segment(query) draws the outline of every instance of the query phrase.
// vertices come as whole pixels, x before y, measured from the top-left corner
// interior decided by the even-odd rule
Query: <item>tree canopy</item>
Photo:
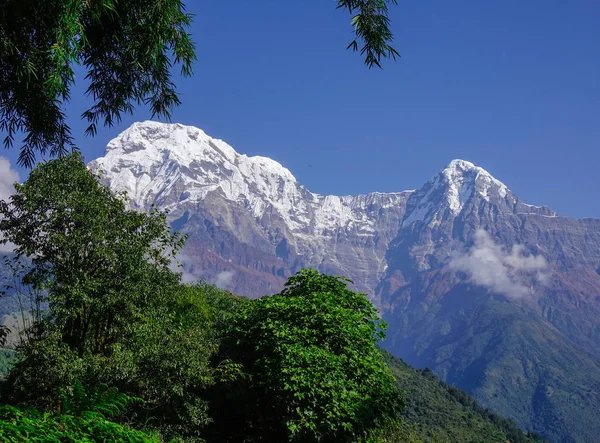
[[[231,327],[224,339],[221,356],[242,365],[244,376],[230,384],[220,385],[214,401],[215,435],[219,435],[222,441],[264,441],[268,437],[276,441],[354,441],[375,425],[375,420],[392,416],[402,408],[402,402],[393,377],[376,345],[383,336],[384,323],[379,319],[376,310],[364,294],[352,292],[346,285],[349,280],[320,274],[316,270],[306,269],[289,279],[284,290],[279,294],[246,303],[232,320]],[[231,404],[240,405],[234,410],[230,409]],[[223,402],[220,409],[216,404]]]
[[[18,134],[24,134],[18,162],[25,167],[33,167],[37,154],[62,155],[75,148],[74,139],[67,121],[66,107],[75,81],[74,67],[83,66],[87,83],[86,94],[91,98],[92,104],[81,116],[89,123],[85,134],[95,135],[99,123],[110,126],[119,121],[124,114],[133,113],[135,105],[143,104],[150,107],[153,116],[170,118],[172,109],[181,103],[171,73],[173,66],[180,66],[182,76],[191,76],[195,53],[195,46],[188,32],[192,19],[181,0],[4,0],[0,10],[0,131],[5,132],[4,147],[12,147]],[[352,23],[357,37],[348,47],[361,52],[368,67],[379,66],[382,58],[395,58],[398,53],[390,46],[392,34],[389,28],[388,5],[397,0],[338,0],[338,6],[353,14]]]
[[[164,214],[155,211],[149,215],[125,209],[123,198],[112,194],[85,165],[79,152],[38,165],[23,184],[15,184],[16,192],[9,202],[0,201],[0,229],[4,234],[3,242],[9,241],[15,244],[16,259],[31,258],[31,267],[23,277],[23,283],[37,290],[46,290],[52,321],[44,323],[44,328],[60,328],[62,340],[77,354],[82,355],[89,350],[99,354],[106,354],[135,316],[151,302],[148,292],[177,282],[177,278],[169,269],[170,259],[183,244],[184,238],[169,232]]]

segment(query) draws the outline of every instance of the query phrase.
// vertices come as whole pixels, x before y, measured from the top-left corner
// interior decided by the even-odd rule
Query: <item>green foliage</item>
[[[35,334],[18,348],[21,358],[4,385],[5,396],[12,401],[25,401],[48,407],[56,404],[59,388],[71,385],[76,377],[87,383],[104,381],[111,385],[120,372],[117,356],[123,354],[123,348],[131,352],[139,338],[141,326],[148,321],[146,313],[161,312],[161,307],[179,287],[179,277],[169,269],[172,258],[185,240],[169,231],[165,215],[155,211],[151,215],[125,210],[123,198],[112,195],[85,166],[80,155],[75,153],[37,166],[24,183],[16,185],[16,194],[7,202],[0,202],[0,212],[3,216],[0,226],[5,238],[16,245],[16,260],[31,259],[31,267],[22,277],[22,283],[45,293],[49,311],[32,326]]]
[[[143,399],[143,403],[132,404],[127,413],[128,422],[138,427],[155,429],[166,439],[184,437],[190,441],[200,439],[203,429],[210,420],[207,411],[208,406],[203,394],[230,366],[224,363],[217,369],[212,364],[212,357],[219,347],[219,326],[235,313],[244,300],[203,282],[192,286],[182,285],[175,288],[145,312],[144,316],[131,325],[132,334],[114,345],[110,356],[84,354],[81,358],[63,344],[49,338],[31,343],[27,347],[27,359],[17,365],[5,384],[6,395],[13,401],[24,401],[50,409],[63,396],[60,392],[50,396],[42,403],[37,396],[37,392],[55,392],[58,387],[70,386],[77,379],[102,393],[102,384],[118,387],[120,392]],[[77,392],[76,385],[67,390],[78,400],[75,404],[89,404]]]
[[[216,423],[213,431],[225,441],[238,441],[242,437],[249,441],[261,441],[268,437],[277,441],[351,441],[372,427],[376,419],[392,415],[401,407],[401,401],[392,376],[376,346],[377,340],[383,337],[384,324],[378,319],[377,312],[364,295],[347,289],[347,279],[322,275],[316,271],[307,269],[290,278],[281,294],[247,302],[234,319],[223,345],[222,356],[243,365],[243,376],[235,382],[220,386],[213,403]],[[231,404],[240,405],[232,411]]]
[[[79,416],[62,415],[49,412],[42,413],[30,408],[18,408],[4,404],[0,409],[0,440],[7,443],[44,442],[69,443],[91,442],[138,443],[160,443],[161,440],[154,436],[110,421],[98,413],[86,413]]]
[[[226,363],[212,368],[212,356],[218,350],[219,334],[216,327],[222,328],[241,302],[239,298],[202,283],[192,286],[180,285],[179,276],[168,269],[184,239],[170,232],[165,215],[157,212],[147,215],[125,209],[123,198],[114,195],[86,168],[79,154],[75,153],[37,166],[24,184],[16,185],[16,194],[7,202],[0,203],[0,212],[4,217],[0,222],[5,238],[16,245],[16,261],[27,259],[32,263],[19,276],[23,284],[44,293],[48,309],[28,330],[28,339],[18,347],[20,359],[1,387],[4,399],[13,403],[25,403],[46,409],[53,408],[61,397],[61,392],[79,379],[87,387],[100,389],[102,384],[115,387],[128,395],[141,398],[145,401],[133,407],[129,419],[134,423],[159,429],[166,436],[180,435],[199,438],[201,428],[209,422],[206,401],[198,395],[232,367]]]
[[[151,435],[108,420],[109,417],[115,419],[122,415],[127,407],[141,400],[118,392],[117,388],[109,388],[101,384],[96,390],[88,394],[80,382],[76,379],[74,384],[70,390],[61,392],[62,401],[60,414],[49,412],[41,413],[31,408],[16,408],[8,405],[0,406],[0,438],[6,442],[113,442],[121,442],[160,443],[159,439]]]
[[[60,333],[62,342],[80,356],[87,352],[108,355],[110,346],[126,334],[128,325],[150,304],[154,293],[177,283],[177,278],[168,268],[171,258],[183,244],[183,239],[169,233],[165,215],[156,211],[149,215],[125,210],[123,199],[112,195],[108,188],[99,184],[96,177],[85,166],[80,154],[72,154],[37,166],[25,182],[15,186],[16,194],[11,197],[10,203],[0,201],[0,229],[4,234],[4,241],[12,241],[16,246],[16,259],[31,258],[32,266],[22,279],[23,283],[46,292],[49,305],[49,312],[40,333],[41,337],[56,332]]]
[[[131,404],[142,401],[141,399],[127,396],[126,394],[120,393],[116,387],[109,388],[107,385],[101,384],[90,394],[88,394],[80,381],[76,378],[73,388],[68,392],[60,388],[61,404],[61,412],[66,415],[70,415],[79,416],[86,412],[97,412],[107,417],[120,416]]]
[[[127,392],[141,397],[146,401],[136,409],[132,418],[136,423],[158,429],[167,438],[182,436],[189,438],[200,438],[203,429],[210,421],[207,410],[208,406],[203,394],[221,374],[212,366],[212,358],[219,348],[218,330],[215,326],[233,314],[242,300],[207,284],[201,283],[193,286],[180,286],[164,300],[146,313],[143,320],[137,325],[134,337],[119,345],[110,364],[100,368],[99,377]]]
[[[88,83],[87,93],[93,100],[93,105],[82,114],[89,123],[86,133],[94,135],[98,121],[110,126],[125,113],[132,113],[136,104],[144,103],[150,107],[153,115],[169,117],[171,108],[180,103],[171,76],[172,64],[180,64],[183,76],[191,75],[194,56],[194,45],[186,31],[191,23],[191,16],[186,13],[181,0],[51,0],[4,0],[0,12],[0,129],[7,133],[4,143],[6,147],[12,146],[16,132],[26,132],[18,163],[30,167],[34,165],[36,151],[52,155],[65,154],[68,147],[74,147],[70,129],[66,122],[65,107],[75,80],[74,65],[84,66]]]
[[[417,370],[409,366],[401,360],[386,353],[386,359],[397,381],[398,386],[406,395],[406,408],[404,414],[406,422],[416,426],[416,433],[421,440],[428,442],[462,441],[475,443],[500,442],[520,443],[542,441],[537,435],[524,433],[512,422],[480,406],[463,391],[440,381],[429,369]],[[385,423],[382,431],[388,433],[387,427],[391,424]],[[392,432],[397,425],[392,422],[391,426]]]
[[[396,5],[398,0],[338,0],[338,8],[346,9],[352,14],[356,13],[352,18],[351,23],[354,28],[357,38],[347,46],[355,51],[359,50],[359,41],[363,42],[359,52],[365,56],[365,64],[370,68],[374,66],[381,68],[381,62],[382,58],[391,58],[395,60],[400,54],[390,45],[393,40],[393,35],[389,27],[390,23],[388,12],[388,4]]]
[[[400,442],[405,443],[423,443],[418,434],[418,429],[416,423],[409,424],[405,419],[400,418],[383,420],[381,423],[377,423],[375,428],[369,431],[366,438],[360,440],[360,443],[396,443]]]

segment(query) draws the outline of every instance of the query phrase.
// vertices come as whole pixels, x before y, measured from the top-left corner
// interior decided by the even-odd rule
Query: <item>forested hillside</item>
[[[415,369],[396,357],[386,354],[388,363],[406,400],[406,408],[403,414],[407,422],[414,426],[415,433],[424,441],[479,442],[511,442],[542,441],[540,437],[534,434],[526,435],[512,422],[480,406],[462,390],[441,381],[428,369],[422,370]]]

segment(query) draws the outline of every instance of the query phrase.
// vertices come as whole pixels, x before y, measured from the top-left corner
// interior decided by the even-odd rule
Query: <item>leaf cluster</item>
[[[99,413],[89,413],[78,416],[65,415],[48,412],[42,412],[29,408],[19,408],[3,404],[0,408],[0,439],[7,443],[37,442],[52,443],[109,442],[120,443],[160,443],[159,439],[152,435],[108,420]]]
[[[393,38],[393,34],[390,28],[389,9],[389,4],[396,5],[398,0],[338,0],[338,8],[346,9],[353,15],[351,22],[357,37],[347,46],[355,51],[359,51],[359,41],[363,43],[360,49],[360,54],[365,57],[364,63],[370,68],[374,66],[382,68],[381,63],[382,59],[390,58],[394,60],[401,55],[391,45]]]
[[[82,115],[89,123],[86,133],[95,134],[99,121],[109,126],[119,121],[124,113],[132,113],[136,104],[144,104],[150,107],[153,116],[169,117],[172,108],[180,103],[171,75],[172,65],[180,65],[182,75],[190,76],[195,58],[194,47],[188,32],[192,16],[186,13],[182,0],[4,0],[0,11],[0,129],[7,134],[4,143],[6,147],[12,147],[17,133],[22,132],[26,134],[19,158],[19,164],[29,167],[34,165],[36,152],[53,156],[65,154],[74,144],[70,128],[66,121],[65,106],[68,102],[75,79],[75,66],[81,65],[85,70],[88,83],[87,94],[92,100],[92,105]]]
[[[128,396],[120,392],[115,388],[109,388],[105,385],[100,385],[90,393],[86,392],[80,381],[76,379],[73,386],[67,390],[60,389],[61,397],[60,412],[46,412],[42,413],[32,408],[18,408],[8,405],[0,406],[0,435],[2,441],[11,442],[100,442],[109,441],[135,443],[133,442],[158,443],[158,439],[154,436],[111,421],[120,418],[126,409],[132,404],[141,402],[141,399]]]
[[[74,386],[68,391],[63,389],[59,389],[61,400],[61,414],[79,416],[86,412],[97,412],[106,417],[112,417],[121,415],[126,409],[126,408],[134,403],[143,401],[140,398],[132,397],[118,391],[116,387],[109,388],[106,384],[101,384],[90,394],[87,393],[84,387],[78,379],[75,379]]]

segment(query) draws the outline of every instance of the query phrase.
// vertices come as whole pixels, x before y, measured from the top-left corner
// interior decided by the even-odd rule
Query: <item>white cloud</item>
[[[181,283],[196,283],[202,276],[188,271],[185,267],[189,268],[188,264],[193,262],[191,258],[183,253],[179,253],[176,257],[171,259],[170,269],[174,272],[181,274]]]
[[[4,157],[0,157],[0,200],[9,201],[10,196],[14,195],[14,183],[20,181],[19,173],[11,167],[10,161]],[[14,246],[11,242],[6,244],[0,244],[0,252],[11,252],[14,250]]]
[[[218,274],[216,280],[215,285],[221,289],[227,289],[231,286],[234,273],[235,272],[229,271],[223,271]]]
[[[189,272],[182,268],[175,272],[177,272],[181,273],[181,282],[185,284],[186,283],[197,283],[200,278],[197,276]]]
[[[548,276],[546,272],[548,265],[543,256],[524,255],[524,247],[516,244],[510,251],[501,246],[496,244],[487,232],[481,229],[474,234],[474,245],[465,252],[454,252],[449,263],[450,270],[465,272],[468,276],[468,282],[485,287],[494,292],[515,298],[524,297],[531,293],[530,283],[532,279],[542,284],[546,283]]]
[[[179,253],[176,258],[171,260],[170,269],[175,272],[182,274],[181,281],[183,283],[195,283],[206,278],[208,278],[203,271],[199,269],[195,269],[193,265],[194,259],[184,253]],[[215,280],[214,285],[222,289],[229,289],[232,285],[234,273],[233,271],[223,271],[218,273]]]

